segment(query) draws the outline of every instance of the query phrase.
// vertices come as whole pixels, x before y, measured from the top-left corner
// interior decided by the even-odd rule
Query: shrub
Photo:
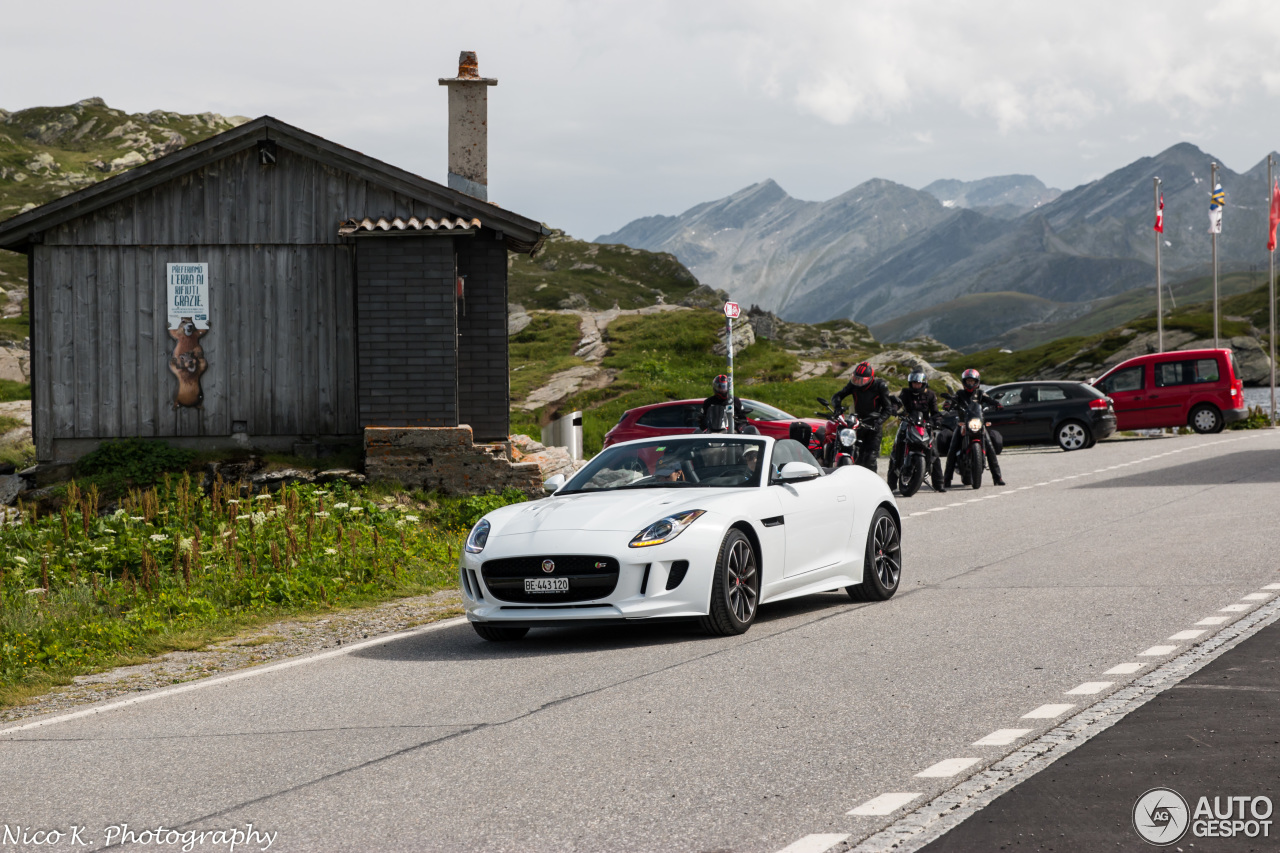
[[[149,486],[157,483],[162,474],[169,472],[179,472],[185,470],[195,457],[194,452],[175,448],[163,442],[138,439],[127,439],[104,443],[96,450],[81,458],[76,465],[77,473],[85,476],[106,475],[122,478],[139,486]]]

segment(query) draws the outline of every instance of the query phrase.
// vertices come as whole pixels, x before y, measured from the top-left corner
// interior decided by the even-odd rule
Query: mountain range
[[[677,215],[642,218],[596,240],[674,254],[705,284],[728,291],[738,302],[757,304],[790,320],[812,323],[845,317],[870,325],[882,340],[888,332],[900,339],[928,333],[952,346],[972,348],[1025,324],[1063,321],[1087,313],[1098,300],[1153,284],[1155,246],[1153,177],[1160,176],[1165,204],[1162,262],[1166,282],[1205,274],[1211,267],[1208,206],[1211,155],[1186,142],[1063,193],[1028,175],[1012,175],[967,182],[943,179],[919,190],[876,178],[825,202],[798,201],[770,179]],[[1219,271],[1243,270],[1264,263],[1268,197],[1265,160],[1240,174],[1220,165],[1219,181],[1227,191],[1224,227],[1218,241]]]

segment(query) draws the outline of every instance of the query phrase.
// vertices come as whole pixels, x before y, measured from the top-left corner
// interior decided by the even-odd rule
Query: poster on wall
[[[184,318],[189,319],[199,329],[209,329],[208,303],[208,292],[209,288],[208,263],[167,263],[168,320],[170,329],[177,329]]]
[[[200,378],[208,367],[201,340],[209,331],[208,293],[209,280],[207,263],[168,263],[167,268],[168,319],[169,335],[176,341],[169,363],[169,369],[178,380],[178,388],[174,398],[174,408],[184,407],[201,408],[203,400]]]

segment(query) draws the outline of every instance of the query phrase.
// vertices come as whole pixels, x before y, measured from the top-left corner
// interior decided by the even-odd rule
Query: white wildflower
[[[167,535],[159,533],[149,535],[149,540],[156,542],[160,542],[167,541],[169,537]]]
[[[355,514],[359,514],[364,512],[364,508],[356,506],[358,507],[351,507],[349,510],[350,513]]]
[[[254,501],[272,500],[272,496],[268,494],[260,495],[254,497]]]
[[[193,538],[180,538],[178,546],[180,550],[190,550],[194,540]]]
[[[113,512],[110,517],[115,520],[119,520],[127,517],[127,513],[124,509],[120,508]]]
[[[106,552],[109,550],[107,546],[97,546],[93,547],[94,551],[99,553]]]
[[[345,502],[338,502],[333,505],[335,509],[347,509],[349,506],[349,504]]]
[[[129,519],[135,522],[140,522],[145,521],[145,518],[141,516],[130,516]]]
[[[28,560],[20,555],[13,556],[14,561],[22,565],[28,565]]]
[[[249,519],[251,516],[247,514],[242,514],[235,517],[237,521]]]
[[[260,524],[265,523],[268,517],[265,512],[254,512],[252,515],[253,522],[256,524]]]
[[[325,548],[325,554],[330,555],[337,555],[337,549],[333,548]]]
[[[225,504],[232,505],[237,505],[241,502],[237,499],[228,499]]]
[[[326,518],[330,517],[330,513],[326,512],[317,512],[313,514],[317,518]]]
[[[26,595],[36,595],[45,593],[46,589],[42,587],[35,588],[26,590]]]
[[[404,520],[408,522],[419,522],[420,517],[416,515],[404,515]]]

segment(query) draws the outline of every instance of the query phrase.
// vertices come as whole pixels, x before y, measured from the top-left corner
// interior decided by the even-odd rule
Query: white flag
[[[1222,233],[1222,213],[1225,202],[1225,193],[1221,185],[1219,184],[1214,187],[1211,197],[1210,211],[1209,216],[1210,220],[1209,233],[1216,234]]]

